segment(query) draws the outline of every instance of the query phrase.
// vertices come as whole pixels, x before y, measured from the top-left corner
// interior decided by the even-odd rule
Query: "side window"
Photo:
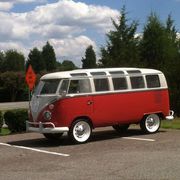
[[[59,92],[60,94],[64,92],[67,92],[68,87],[69,83],[69,80],[63,80],[63,81],[59,90]]]
[[[143,77],[141,76],[134,76],[130,77],[130,78],[132,89],[137,89],[144,88],[145,87]]]
[[[127,89],[127,82],[125,77],[114,77],[112,78],[114,89],[115,90],[120,90]]]
[[[109,86],[108,79],[106,78],[102,78],[100,79],[94,79],[95,90],[98,91],[108,91],[109,90]]]
[[[160,87],[160,85],[159,76],[157,75],[146,75],[147,87],[149,88],[153,88]]]
[[[79,80],[71,80],[70,82],[69,89],[68,93],[72,94],[77,93],[87,93],[91,92],[90,82],[89,79],[81,79]]]

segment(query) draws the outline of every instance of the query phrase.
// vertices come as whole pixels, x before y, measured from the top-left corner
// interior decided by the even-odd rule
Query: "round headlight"
[[[51,116],[52,116],[50,111],[45,111],[44,114],[44,119],[48,121],[51,120]]]

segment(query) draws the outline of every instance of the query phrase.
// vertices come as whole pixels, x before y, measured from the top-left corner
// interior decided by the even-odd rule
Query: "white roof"
[[[161,71],[153,69],[139,68],[100,68],[96,69],[79,69],[70,71],[66,71],[51,73],[45,75],[41,77],[41,80],[48,79],[53,79],[70,78],[74,76],[72,74],[76,75],[76,74],[80,76],[84,74],[87,74],[88,77],[92,77],[91,73],[94,72],[105,72],[108,76],[109,74],[109,72],[116,71],[122,71],[125,73],[123,74],[128,74],[128,71],[139,71],[143,74],[158,74],[162,73]]]

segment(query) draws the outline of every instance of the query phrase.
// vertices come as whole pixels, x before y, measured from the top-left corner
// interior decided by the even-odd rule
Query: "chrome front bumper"
[[[174,118],[174,111],[170,110],[170,111],[169,115],[165,117],[167,121],[168,120],[173,120]]]
[[[68,132],[69,130],[69,128],[67,127],[55,127],[55,125],[53,123],[49,122],[44,123],[40,122],[36,123],[38,122],[32,122],[26,121],[26,131],[29,131],[41,133],[61,133]],[[47,125],[49,126],[53,126],[51,127],[43,127]],[[34,127],[34,126],[38,126],[39,127]]]

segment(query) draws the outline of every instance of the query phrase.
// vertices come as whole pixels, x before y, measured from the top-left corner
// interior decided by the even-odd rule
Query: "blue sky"
[[[138,33],[142,32],[145,23],[150,12],[155,12],[164,23],[170,13],[175,22],[175,25],[178,31],[180,31],[180,0],[95,0],[80,0],[82,1],[74,0],[0,0],[0,50],[15,49],[24,53],[27,57],[29,50],[36,46],[41,49],[47,40],[52,44],[56,52],[57,58],[58,60],[69,59],[79,66],[81,65],[81,59],[87,46],[91,44],[99,55],[99,48],[105,44],[106,37],[105,34],[112,28],[111,18],[116,20],[120,14],[120,10],[124,4],[128,13],[128,18],[131,20],[138,20],[139,22]]]

